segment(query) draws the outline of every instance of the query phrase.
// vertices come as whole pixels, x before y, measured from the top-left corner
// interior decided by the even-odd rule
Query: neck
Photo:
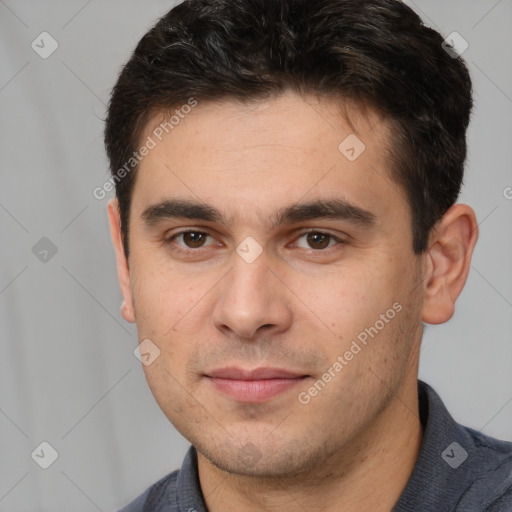
[[[323,461],[321,467],[310,468],[307,474],[267,478],[262,478],[232,474],[219,469],[198,452],[198,463],[199,477],[207,509],[211,512],[254,512],[259,511],[302,512],[309,509],[327,512],[371,510],[375,512],[389,512],[394,507],[405,487],[418,457],[422,438],[422,428],[420,420],[416,382],[417,374],[406,383],[370,426],[347,443],[343,450],[339,450]]]

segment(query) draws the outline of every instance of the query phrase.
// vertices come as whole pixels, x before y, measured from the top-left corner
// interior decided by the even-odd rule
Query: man
[[[122,510],[127,511],[403,511],[512,511],[512,445],[456,424],[433,389],[417,379],[422,325],[448,322],[466,280],[478,234],[475,212],[466,204],[457,204],[466,153],[465,135],[472,105],[470,76],[462,60],[443,48],[441,35],[423,25],[415,12],[395,0],[188,0],[175,7],[142,38],[114,87],[106,123],[105,140],[117,196],[107,207],[123,296],[122,317],[137,325],[144,371],[153,395],[166,416],[192,445],[180,469],[165,477]]]

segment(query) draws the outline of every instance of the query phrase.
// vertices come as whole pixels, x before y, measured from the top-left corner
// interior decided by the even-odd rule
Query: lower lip
[[[308,377],[286,378],[282,378],[259,380],[239,380],[211,377],[209,379],[215,387],[215,388],[237,400],[243,402],[263,402],[272,398],[294,387],[303,381]]]

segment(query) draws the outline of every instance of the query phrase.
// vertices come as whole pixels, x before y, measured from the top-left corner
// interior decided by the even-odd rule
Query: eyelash
[[[209,233],[195,229],[186,229],[178,232],[164,239],[164,246],[171,246],[176,238],[188,233],[194,233],[208,236],[212,236]],[[342,245],[346,243],[345,241],[327,232],[320,231],[316,229],[311,229],[302,232],[297,236],[297,240],[306,235],[311,233],[323,235],[330,237],[330,239],[335,241]],[[184,248],[178,245],[172,248],[176,252],[188,254],[196,253],[205,247],[200,247],[195,249],[189,248]],[[318,253],[326,252],[330,249],[333,249],[334,246],[323,249],[310,249],[311,252]]]

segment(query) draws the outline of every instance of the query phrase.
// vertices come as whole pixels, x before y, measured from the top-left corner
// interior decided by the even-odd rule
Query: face
[[[153,135],[163,116],[152,118],[142,139],[151,136],[156,143],[140,163],[130,211],[129,266],[121,280],[125,303],[123,314],[128,321],[136,321],[139,339],[152,355],[143,369],[152,392],[165,415],[202,455],[217,466],[235,473],[266,476],[298,473],[318,466],[332,453],[343,453],[360,433],[371,428],[406,385],[416,387],[417,348],[421,337],[421,265],[412,251],[411,215],[402,189],[390,179],[384,147],[390,136],[386,122],[374,113],[349,109],[352,127],[345,120],[336,101],[288,94],[245,107],[233,101],[198,103],[161,141]]]

